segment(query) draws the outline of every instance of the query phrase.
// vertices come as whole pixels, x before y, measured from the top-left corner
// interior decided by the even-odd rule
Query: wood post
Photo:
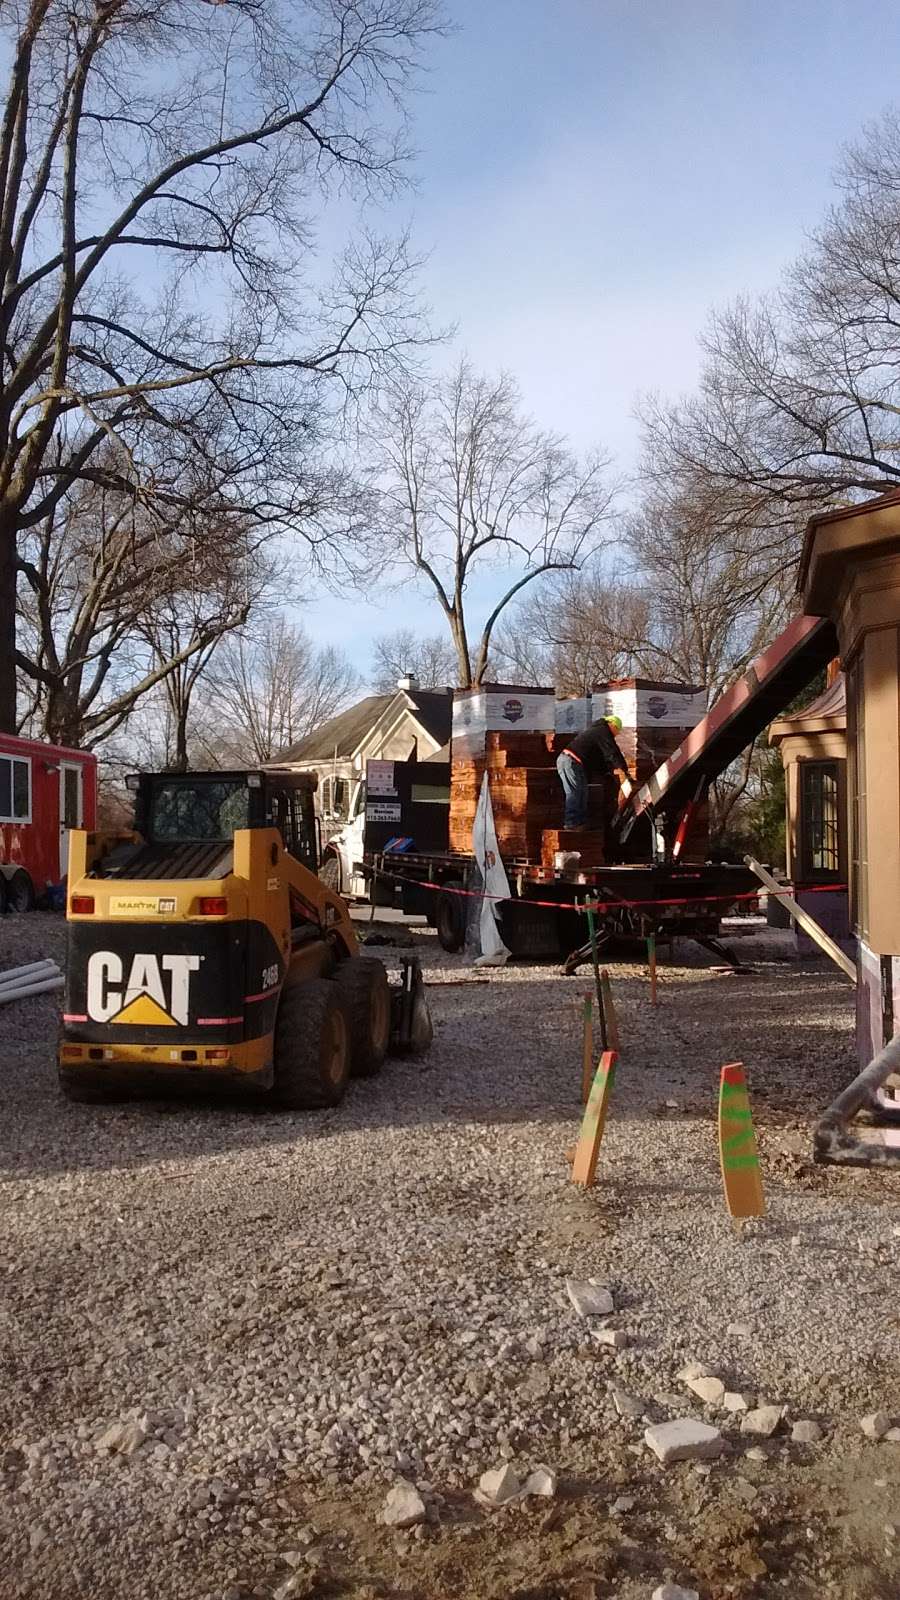
[[[585,1188],[593,1187],[600,1145],[604,1131],[609,1099],[615,1079],[616,1054],[612,1051],[603,1052],[591,1089],[584,1115],[572,1169],[572,1181]]]
[[[607,969],[601,969],[601,984],[608,1042],[609,1049],[619,1054],[620,1050],[620,1035],[617,1014],[612,993],[609,973]]]
[[[721,1071],[718,1117],[720,1163],[727,1207],[733,1219],[741,1219],[765,1214],[765,1203],[760,1174],[756,1137],[752,1119],[743,1064],[733,1063],[723,1067]]]

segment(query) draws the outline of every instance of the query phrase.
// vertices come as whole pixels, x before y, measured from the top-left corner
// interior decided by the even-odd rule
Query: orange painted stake
[[[585,994],[583,1005],[583,1051],[581,1100],[583,1105],[587,1104],[590,1094],[593,1071],[593,1005],[591,995]]]
[[[739,1222],[747,1217],[765,1215],[765,1203],[760,1174],[758,1152],[743,1063],[731,1063],[721,1069],[718,1121],[720,1160],[726,1203],[731,1216]]]
[[[586,1189],[594,1185],[599,1150],[605,1126],[609,1099],[615,1080],[616,1052],[606,1050],[602,1055],[591,1089],[584,1115],[572,1169],[572,1181]]]

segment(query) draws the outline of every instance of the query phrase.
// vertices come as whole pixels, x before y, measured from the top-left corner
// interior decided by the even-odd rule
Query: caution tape
[[[708,904],[734,904],[740,901],[758,900],[760,895],[775,893],[761,886],[757,889],[718,895],[698,894],[679,897],[664,897],[633,899],[618,896],[611,900],[554,901],[495,894],[411,877],[406,874],[389,872],[381,867],[371,869],[372,875],[402,883],[413,883],[418,887],[449,895],[480,900],[492,900],[504,903],[511,902],[537,908],[583,912],[596,912],[621,909],[640,910],[651,907],[698,906]],[[803,889],[802,893],[839,892],[848,889],[846,884],[813,885]],[[789,896],[790,891],[786,889],[782,893]]]

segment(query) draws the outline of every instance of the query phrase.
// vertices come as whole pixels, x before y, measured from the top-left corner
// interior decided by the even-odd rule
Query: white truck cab
[[[367,898],[367,885],[362,870],[366,801],[366,785],[364,779],[357,779],[350,784],[349,804],[345,813],[341,803],[342,795],[336,795],[338,808],[334,809],[330,787],[323,786],[323,824],[324,838],[320,876],[329,886],[346,897]]]

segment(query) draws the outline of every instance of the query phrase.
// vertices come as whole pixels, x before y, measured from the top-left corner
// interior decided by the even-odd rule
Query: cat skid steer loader
[[[69,955],[59,1072],[62,1090],[73,1100],[95,1100],[186,1087],[240,1089],[285,1109],[330,1106],[341,1100],[350,1075],[376,1075],[391,1048],[419,1053],[431,1042],[431,1026],[417,963],[407,962],[400,988],[391,988],[382,962],[361,956],[345,902],[319,880],[313,775],[270,769],[261,771],[142,775],[128,781],[135,792],[135,831],[127,835],[71,832],[68,885]]]

